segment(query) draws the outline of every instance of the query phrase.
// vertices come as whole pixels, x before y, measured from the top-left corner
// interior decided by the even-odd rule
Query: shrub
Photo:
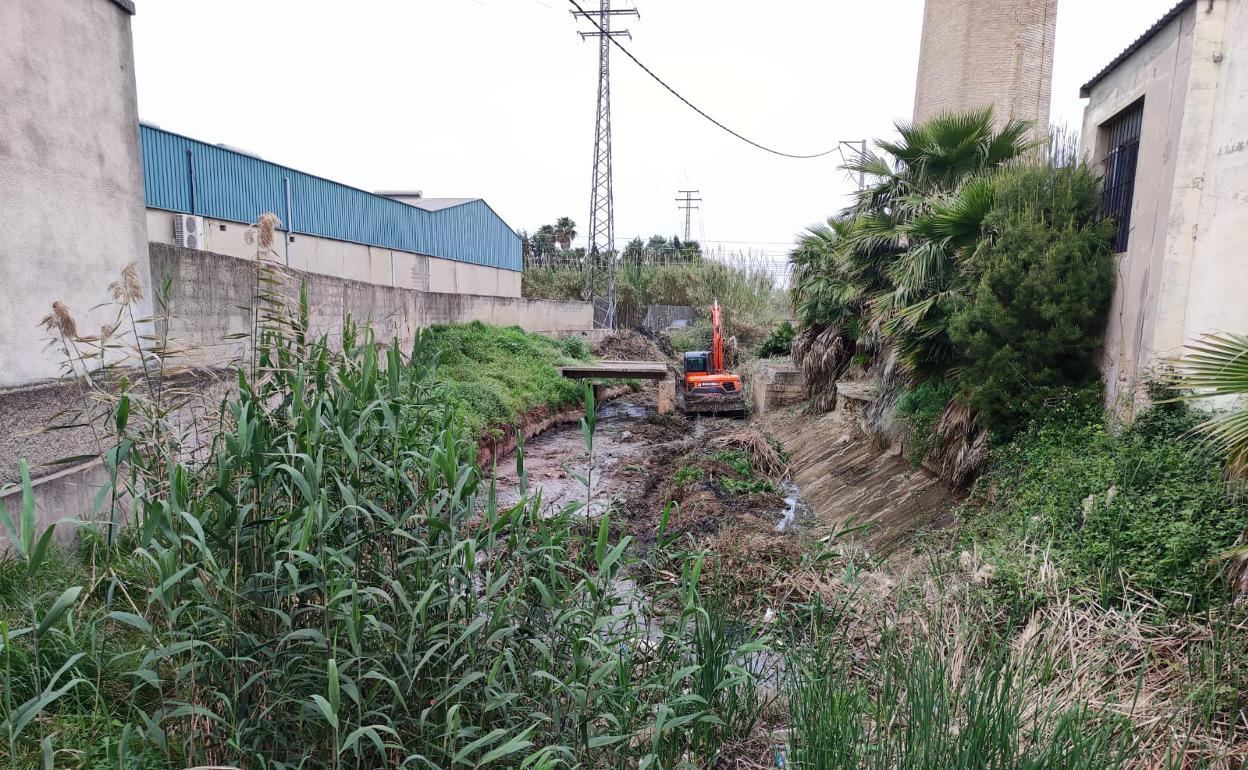
[[[907,456],[912,466],[917,467],[937,443],[936,427],[954,392],[954,385],[943,381],[927,381],[904,391],[897,400],[894,413],[902,428],[902,438],[907,447]]]
[[[758,348],[757,353],[759,358],[788,357],[796,332],[791,322],[784,320],[776,328]]]
[[[958,364],[954,369],[963,397],[978,413],[979,423],[1000,439],[1013,435],[1042,404],[1066,387],[1081,387],[1097,380],[1096,356],[1113,287],[1112,224],[1099,215],[1100,197],[1096,175],[1085,164],[1071,167],[1021,166],[1002,173],[994,182],[994,203],[983,224],[985,239],[973,253],[970,290],[950,321],[950,338],[957,352]]]
[[[1237,541],[1248,522],[1248,505],[1228,494],[1218,456],[1189,434],[1197,420],[1184,406],[1166,405],[1155,407],[1118,435],[1109,428],[1097,389],[1087,389],[1058,401],[1014,441],[994,452],[989,469],[960,513],[966,539],[975,541],[999,558],[1021,557],[1026,546],[1050,547],[1070,582],[1098,588],[1105,601],[1114,601],[1126,587],[1149,592],[1174,611],[1205,608],[1221,595],[1220,567],[1215,557]]]

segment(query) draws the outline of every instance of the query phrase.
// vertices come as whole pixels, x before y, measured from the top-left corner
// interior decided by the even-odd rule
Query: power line
[[[603,37],[605,46],[607,41],[614,45],[635,64],[670,93],[704,118],[726,132],[746,143],[764,151],[778,156],[796,159],[813,159],[823,157],[838,152],[839,146],[815,154],[797,154],[780,151],[764,145],[749,138],[730,128],[707,113],[678,92],[644,64],[595,20],[582,8],[576,0],[568,0],[576,9],[577,14],[589,19],[596,26]]]

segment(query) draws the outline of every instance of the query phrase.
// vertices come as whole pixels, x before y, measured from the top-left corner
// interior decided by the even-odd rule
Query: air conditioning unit
[[[204,222],[202,216],[183,214],[175,214],[174,225],[174,239],[177,246],[191,249],[204,250]]]

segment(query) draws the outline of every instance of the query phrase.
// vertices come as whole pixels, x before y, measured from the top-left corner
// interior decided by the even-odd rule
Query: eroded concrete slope
[[[760,419],[760,426],[783,443],[791,457],[790,474],[816,519],[808,533],[818,539],[841,531],[848,526],[868,525],[855,536],[873,551],[890,550],[908,541],[918,532],[944,526],[952,522],[951,510],[962,500],[962,495],[924,468],[912,468],[895,448],[878,448],[860,428],[855,410],[845,408],[845,398],[837,410],[818,418],[784,412],[769,414]]]

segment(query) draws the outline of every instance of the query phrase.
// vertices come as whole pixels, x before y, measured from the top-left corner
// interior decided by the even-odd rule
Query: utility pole
[[[842,140],[838,142],[838,147],[843,163],[847,162],[843,149],[847,146],[851,147],[860,160],[866,156],[868,143],[866,139],[860,140]],[[861,191],[866,188],[865,173],[860,171],[857,180],[858,190]]]
[[[693,204],[703,201],[700,197],[694,198],[695,195],[700,195],[700,191],[696,190],[678,190],[678,194],[682,195],[685,197],[675,199],[678,203],[678,207],[684,211],[685,215],[684,240],[687,242],[691,240],[691,211],[701,208]]]
[[[616,16],[640,16],[636,9],[611,9],[611,0],[600,0],[599,10],[582,12],[577,10],[570,12],[575,16],[595,22],[593,31],[580,31],[581,39],[599,37],[599,78],[588,232],[586,281],[584,293],[588,301],[595,302],[594,276],[595,262],[604,254],[607,262],[607,302],[604,325],[613,329],[616,309],[612,158],[610,100],[610,60],[611,38],[621,36],[632,37],[627,30],[611,30],[611,19]]]

